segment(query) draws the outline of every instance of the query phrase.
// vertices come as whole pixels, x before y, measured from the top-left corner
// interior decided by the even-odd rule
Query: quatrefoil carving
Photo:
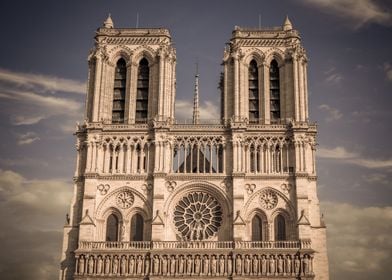
[[[256,187],[256,185],[254,184],[246,184],[245,187],[246,191],[247,189],[248,194],[252,194],[254,191]]]
[[[105,184],[101,184],[97,186],[97,190],[99,191],[101,195],[106,195],[110,188],[110,185],[107,184],[103,185]]]
[[[168,191],[171,192],[174,190],[177,184],[175,181],[167,181],[165,184]]]

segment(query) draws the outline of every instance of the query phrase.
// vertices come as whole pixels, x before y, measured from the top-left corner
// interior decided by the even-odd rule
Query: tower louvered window
[[[270,84],[270,116],[271,122],[277,122],[280,118],[280,86],[279,69],[278,64],[276,60],[272,60],[271,64],[270,65],[270,80],[269,78]]]
[[[143,58],[140,62],[139,64],[138,71],[137,90],[136,101],[136,116],[135,118],[137,123],[142,123],[147,121],[148,113],[148,105],[149,83],[149,67],[147,59]]]
[[[250,61],[249,70],[248,80],[249,94],[249,121],[251,122],[255,122],[258,120],[259,116],[259,98],[258,73],[258,69],[257,64],[255,60]]]
[[[113,98],[112,117],[112,123],[124,123],[125,102],[126,84],[126,72],[127,74],[126,63],[122,58],[118,60],[115,71],[114,86]]]

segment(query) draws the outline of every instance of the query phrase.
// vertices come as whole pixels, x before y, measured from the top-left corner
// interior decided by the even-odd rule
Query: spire
[[[196,62],[196,67],[195,82],[194,97],[193,116],[193,124],[199,124],[200,115],[199,108],[199,79],[198,66],[198,62]]]
[[[104,21],[103,26],[105,28],[113,28],[114,26],[113,21],[111,17],[111,16],[110,12],[106,20]]]
[[[287,14],[286,17],[284,21],[283,28],[284,31],[288,31],[293,29],[293,27],[291,22]]]

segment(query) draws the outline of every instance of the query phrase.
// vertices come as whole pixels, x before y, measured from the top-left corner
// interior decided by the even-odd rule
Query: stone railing
[[[87,279],[104,277],[108,279],[120,277],[142,278],[146,279],[182,277],[191,278],[201,277],[240,278],[246,277],[298,279],[314,279],[313,268],[313,252],[309,239],[299,241],[275,241],[249,242],[243,241],[239,242],[225,241],[212,242],[206,241],[187,242],[165,241],[141,242],[79,242],[79,248],[76,252],[76,268],[75,279]]]

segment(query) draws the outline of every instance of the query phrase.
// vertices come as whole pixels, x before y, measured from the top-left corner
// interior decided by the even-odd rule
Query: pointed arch
[[[275,241],[283,241],[287,239],[286,224],[286,220],[284,216],[280,213],[275,217],[274,221],[275,237]]]
[[[112,213],[107,217],[106,222],[106,228],[105,241],[110,241],[114,242],[119,241],[120,225],[119,219],[117,215],[114,213]]]
[[[270,64],[269,71],[269,78],[270,100],[270,116],[271,122],[277,122],[280,118],[281,113],[280,106],[280,80],[279,67],[278,62],[274,59],[273,59]]]
[[[249,106],[248,108],[249,112],[249,121],[252,122],[256,122],[259,118],[260,105],[259,102],[259,75],[258,66],[256,60],[253,59],[249,64],[248,73],[248,88],[249,96],[248,94]]]
[[[112,110],[112,123],[124,123],[125,106],[126,86],[126,82],[127,70],[126,63],[125,59],[121,57],[116,63],[114,79],[113,97]]]
[[[136,213],[132,216],[131,220],[130,227],[130,241],[143,241],[144,239],[144,219],[142,215],[138,213]]]
[[[135,119],[136,123],[143,123],[147,121],[148,115],[148,108],[149,86],[149,80],[150,72],[149,61],[144,57],[139,61],[138,68],[137,84],[136,103],[136,110]]]

